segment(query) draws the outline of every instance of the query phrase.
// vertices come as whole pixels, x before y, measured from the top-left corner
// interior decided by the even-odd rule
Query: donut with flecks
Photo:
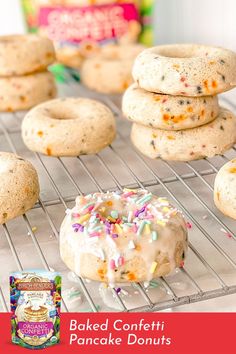
[[[133,70],[133,77],[135,82],[142,88],[148,91],[155,92],[159,92],[172,95],[193,96],[201,96],[212,95],[229,90],[236,86],[236,53],[229,50],[217,47],[213,47],[204,45],[190,44],[172,44],[170,45],[164,45],[151,48],[145,50],[139,54],[134,63]]]
[[[190,97],[174,96],[149,92],[138,87],[137,84],[133,84],[128,88],[123,96],[122,105],[122,109],[125,117],[131,121],[155,128],[167,130],[178,130],[197,127],[205,124],[215,119],[219,112],[219,108],[217,96]]]
[[[34,34],[29,34],[25,35],[16,35],[0,36],[0,77],[11,76],[15,76],[29,74],[35,72],[44,70],[51,64],[55,61],[55,53],[53,44],[48,38],[39,36]]]
[[[236,142],[236,118],[233,113],[226,109],[221,108],[220,113],[214,121],[199,127],[177,131],[171,131],[151,128],[134,123],[131,132],[131,139],[135,147],[145,155],[153,159],[160,157],[165,160],[184,161],[194,160],[207,157],[211,157],[222,154],[233,146]]]
[[[77,156],[87,154],[94,154],[111,144],[115,137],[116,133],[116,129],[114,116],[110,109],[103,104],[97,101],[85,98],[78,98],[69,97],[65,98],[60,98],[48,101],[35,107],[27,113],[22,122],[22,135],[24,143],[30,150],[39,152],[51,156]]]
[[[0,177],[1,181],[0,186],[0,224],[2,224],[25,213],[25,212],[33,207],[37,200],[39,195],[39,185],[38,176],[36,171],[32,164],[21,157],[12,153],[0,152]]]
[[[231,218],[236,219],[236,158],[223,165],[217,174],[215,179],[214,188],[214,200],[215,204],[220,211]]]
[[[81,69],[81,80],[84,85],[93,90],[103,93],[123,93],[132,82],[132,77],[131,73],[133,64],[135,57],[145,48],[140,44],[132,44],[128,45],[110,45],[104,46],[96,56],[84,60]]]
[[[52,73],[48,71],[44,71],[42,72],[38,72],[33,74],[29,74],[25,76],[19,76],[0,78],[0,111],[5,111],[9,112],[28,109],[40,103],[51,99],[55,97],[57,92],[54,78]]]

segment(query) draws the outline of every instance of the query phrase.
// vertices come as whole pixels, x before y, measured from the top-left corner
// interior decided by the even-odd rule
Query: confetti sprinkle
[[[146,195],[138,200],[137,203],[139,205],[141,205],[147,202],[148,201],[150,201],[152,197],[152,194],[150,193]]]
[[[154,263],[153,261],[150,269],[150,272],[152,275],[155,271],[157,267],[157,262],[154,261]]]
[[[157,240],[158,236],[157,232],[156,231],[152,231],[152,240]]]
[[[110,265],[110,269],[114,270],[116,267],[115,261],[116,260],[112,259],[110,261],[109,267]]]
[[[136,217],[137,217],[142,213],[145,211],[146,207],[145,205],[144,207],[143,207],[139,210],[136,211],[134,215]]]
[[[111,214],[112,218],[117,219],[119,215],[118,212],[119,211],[113,210],[112,210],[110,214]]]
[[[140,236],[141,236],[142,233],[145,225],[147,223],[143,220],[140,225],[137,231],[137,235]]]
[[[123,231],[120,225],[119,224],[115,224],[115,228],[116,228],[118,234],[121,234]]]
[[[149,283],[149,288],[155,288],[159,286],[160,285],[158,281],[154,280],[151,280]]]
[[[192,229],[192,224],[190,222],[186,222],[186,226],[188,229]]]
[[[87,209],[91,206],[93,206],[94,207],[95,203],[94,202],[90,202],[88,203],[81,208],[82,212],[83,211]],[[94,208],[91,209],[89,210],[92,210]]]
[[[151,233],[150,224],[148,224],[147,221],[144,227],[144,230],[145,234],[150,234]]]
[[[81,224],[81,223],[86,221],[90,218],[90,214],[88,214],[90,213],[86,214],[83,216],[82,216],[78,219],[78,223]]]
[[[219,230],[221,231],[229,238],[233,238],[233,235],[224,229],[222,228]]]

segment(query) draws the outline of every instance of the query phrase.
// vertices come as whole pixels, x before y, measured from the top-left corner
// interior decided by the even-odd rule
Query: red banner
[[[232,354],[236,352],[235,339],[235,333],[236,313],[136,313],[132,314],[122,313],[101,313],[97,314],[89,313],[71,313],[61,315],[61,343],[46,349],[49,353],[77,354],[75,353],[113,353],[137,353],[150,353],[193,354],[197,353],[208,354],[214,353],[215,354],[221,353]],[[0,353],[14,354],[15,353],[27,353],[29,350],[11,343],[10,322],[10,314],[0,314]]]

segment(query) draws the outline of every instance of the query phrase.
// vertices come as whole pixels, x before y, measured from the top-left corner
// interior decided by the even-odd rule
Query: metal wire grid
[[[152,178],[143,180],[135,173],[135,169],[125,160],[118,146],[113,143],[108,149],[108,153],[115,157],[124,170],[131,176],[134,183],[122,183],[107,162],[103,155],[99,153],[95,157],[115,186],[114,189],[122,189],[126,187],[135,187],[148,188],[160,186],[184,213],[188,220],[190,220],[196,230],[202,234],[209,243],[210,247],[235,271],[236,267],[236,261],[231,252],[228,252],[202,224],[177,196],[171,185],[177,183],[181,188],[186,193],[195,199],[200,207],[211,217],[218,226],[231,235],[230,248],[235,247],[234,241],[236,237],[234,225],[226,219],[220,217],[216,210],[209,206],[205,199],[192,189],[188,182],[194,179],[200,180],[212,193],[213,189],[212,184],[208,181],[208,177],[212,177],[219,169],[212,160],[206,159],[204,168],[199,169],[192,163],[186,163],[188,172],[180,173],[177,165],[162,160],[162,164],[168,171],[168,176],[161,178],[153,166],[155,162],[151,163],[135,150],[126,136],[127,124],[123,121],[120,109],[116,103],[116,99],[96,95],[83,89],[80,85],[68,79],[67,85],[62,91],[68,91],[78,95],[98,98],[108,105],[118,118],[119,131],[117,140],[128,147],[135,159]],[[148,295],[143,284],[135,285],[145,302],[145,306],[128,309],[121,296],[112,288],[114,299],[118,302],[121,311],[156,311],[180,305],[204,300],[230,294],[236,293],[236,281],[229,285],[197,247],[192,243],[190,238],[189,248],[198,261],[208,274],[216,281],[216,285],[213,289],[205,290],[200,286],[198,281],[186,267],[180,269],[181,277],[186,280],[194,289],[193,293],[179,296],[171,285],[168,276],[160,279],[161,285],[167,290],[168,298],[155,304]],[[56,238],[59,238],[58,228],[48,210],[48,206],[62,205],[66,210],[69,202],[73,201],[76,195],[64,196],[57,185],[46,164],[42,155],[35,153],[34,156],[42,168],[56,195],[56,199],[40,198],[35,207],[41,209],[47,222]],[[11,114],[11,118],[15,121],[16,127],[9,129],[4,115],[0,116],[0,137],[4,136],[12,152],[19,152],[13,138],[15,133],[19,133],[21,117],[17,114]],[[42,265],[47,271],[51,269],[37,237],[27,214],[22,217],[27,231],[41,260]],[[96,191],[104,192],[108,189],[103,187],[82,158],[78,156],[76,160],[94,186]],[[3,225],[4,234],[18,270],[24,269],[15,247],[11,234],[7,225]],[[84,193],[78,181],[71,173],[64,159],[56,158],[65,174],[74,187],[78,195]],[[98,309],[84,279],[76,277],[79,284],[92,311],[96,312]],[[0,299],[3,310],[7,311],[7,302],[0,286]],[[231,101],[224,99],[226,103],[235,109]],[[228,156],[223,156],[223,163],[229,160]],[[68,311],[67,304],[63,302],[64,311]],[[234,154],[236,149],[230,152]]]

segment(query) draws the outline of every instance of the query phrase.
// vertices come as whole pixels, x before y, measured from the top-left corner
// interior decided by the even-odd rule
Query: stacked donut
[[[54,62],[55,58],[55,54],[53,44],[49,39],[37,36],[38,35],[12,35],[8,36],[0,36],[0,111],[15,111],[28,109],[37,104],[52,98],[56,96],[56,89],[53,76],[47,69],[47,66]]]
[[[182,45],[167,45],[146,49],[136,58],[133,69],[133,76],[135,83],[128,88],[124,95],[122,107],[125,116],[134,123],[132,128],[131,137],[133,144],[145,155],[151,158],[156,158],[160,157],[166,160],[188,161],[222,154],[236,143],[236,119],[232,112],[219,106],[217,94],[228,90],[236,86],[236,54],[231,51],[225,49],[200,45],[180,44]]]

